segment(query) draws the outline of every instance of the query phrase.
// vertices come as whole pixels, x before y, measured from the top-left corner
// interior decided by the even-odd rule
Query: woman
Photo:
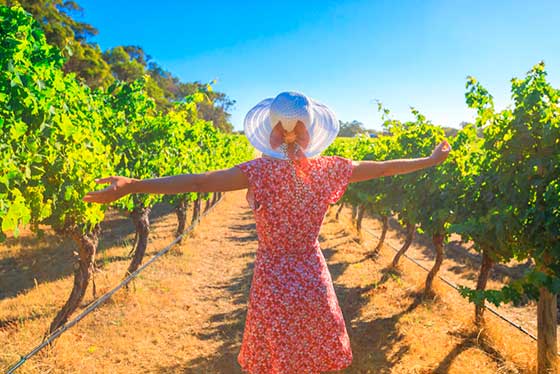
[[[212,192],[248,189],[247,199],[256,219],[256,227],[259,241],[251,286],[245,327],[238,361],[242,369],[250,373],[315,373],[342,369],[349,366],[352,360],[349,338],[327,266],[318,243],[319,230],[328,206],[338,201],[350,183],[381,177],[407,173],[439,164],[449,155],[450,147],[446,141],[440,143],[429,157],[383,161],[355,161],[337,156],[318,156],[334,139],[338,132],[338,121],[331,109],[302,94],[295,92],[283,92],[276,97],[264,100],[249,111],[244,121],[245,134],[253,145],[262,152],[263,156],[228,169],[142,180],[117,176],[99,179],[97,183],[112,183],[108,188],[88,193],[83,199],[87,202],[108,203],[130,193],[149,193],[172,194],[191,192]]]

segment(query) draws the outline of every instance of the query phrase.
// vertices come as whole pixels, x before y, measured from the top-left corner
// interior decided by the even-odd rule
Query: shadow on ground
[[[251,257],[250,261],[238,276],[223,284],[211,286],[225,290],[227,297],[232,297],[234,305],[239,306],[232,312],[215,314],[209,317],[210,325],[203,330],[197,337],[202,340],[211,340],[219,344],[215,354],[197,357],[187,362],[171,366],[157,368],[159,373],[242,373],[237,360],[247,313],[247,305],[253,272],[255,253],[242,254],[243,257]],[[239,214],[235,224],[230,226],[228,230],[248,234],[240,238],[235,236],[225,237],[235,245],[245,245],[247,241],[257,240],[255,223],[252,218],[252,212]],[[216,300],[208,299],[209,304]]]
[[[76,247],[74,241],[61,235],[57,235],[50,230],[41,235],[30,233],[26,237],[10,238],[1,245],[8,250],[14,248],[15,252],[14,256],[1,258],[0,259],[0,300],[13,297],[34,288],[36,284],[51,282],[71,276],[73,272],[74,257],[72,253]],[[101,266],[105,263],[117,261],[128,260],[128,250],[120,256],[103,257],[105,250],[116,245],[132,248],[132,243],[134,236],[134,228],[126,213],[110,209],[101,225],[102,231],[97,251],[96,265]],[[165,204],[157,204],[152,210],[150,217],[151,222],[155,223],[173,211],[173,207]],[[0,321],[1,324],[8,321]]]
[[[473,270],[477,273],[481,263],[481,255],[471,247],[465,248],[466,243],[456,240],[448,242],[445,246],[445,256],[460,264],[448,269],[458,275],[465,274],[465,278],[472,279],[471,273]],[[526,270],[533,266],[530,260],[526,262],[518,264],[495,264],[490,275],[491,279],[502,282],[509,278],[516,279],[522,277]],[[415,238],[415,243],[421,250],[422,255],[431,260],[435,260],[435,253],[431,239],[428,235],[416,233]],[[389,218],[389,228],[394,232],[401,243],[404,243],[406,236],[405,230],[395,218]],[[378,219],[375,217],[367,216],[371,218]]]
[[[364,287],[346,287],[335,282],[348,268],[350,262],[333,262],[333,255],[347,245],[349,240],[337,240],[336,244],[323,248],[322,251],[328,265],[349,334],[354,356],[352,366],[340,372],[349,373],[390,373],[397,363],[401,361],[410,348],[404,341],[404,337],[398,329],[398,323],[403,317],[412,312],[419,306],[426,303],[438,303],[438,299],[425,298],[423,292],[407,291],[402,298],[408,305],[402,310],[392,315],[366,320],[360,318],[362,310],[368,303],[368,292],[399,275],[398,269],[386,268],[379,271],[379,281]],[[246,310],[253,270],[254,254],[250,254],[251,260],[238,276],[226,284],[215,286],[224,289],[238,307],[233,312],[210,315],[210,321],[214,323],[202,331],[198,338],[204,340],[211,340],[220,345],[213,354],[199,357],[181,364],[158,368],[159,373],[242,373],[237,361],[246,317]],[[247,235],[242,237],[232,236],[227,238],[235,245],[244,245],[248,241],[257,240],[252,214],[240,214],[236,224],[230,226],[230,230]],[[442,360],[435,372],[444,373],[448,371],[454,359],[474,343],[473,335],[468,335]],[[336,232],[328,239],[346,239],[347,235]],[[326,237],[321,237],[319,241],[324,241]]]
[[[368,303],[368,292],[376,288],[381,284],[389,280],[395,271],[391,269],[385,269],[380,272],[380,281],[364,287],[347,287],[335,284],[335,289],[345,320],[350,339],[353,355],[353,361],[350,367],[340,372],[349,373],[390,373],[391,368],[408,352],[408,347],[402,343],[402,337],[399,332],[397,326],[398,321],[405,315],[411,312],[422,303],[422,294],[409,293],[404,297],[410,301],[408,309],[388,317],[382,317],[367,321],[358,319],[362,310]],[[350,263],[342,263],[328,264],[333,282],[345,272]],[[335,252],[344,247],[347,242],[343,242],[322,250],[328,263]],[[401,346],[397,352],[393,352],[395,346]]]

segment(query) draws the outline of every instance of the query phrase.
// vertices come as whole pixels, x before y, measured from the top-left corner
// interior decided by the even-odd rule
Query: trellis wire
[[[512,326],[518,329],[525,334],[530,337],[537,342],[537,337],[522,326],[512,321],[498,312],[498,311],[484,303],[483,307]],[[437,275],[442,281],[456,290],[459,291],[459,289],[457,285],[440,275]],[[426,271],[429,272],[430,270],[418,262],[413,258],[404,253],[404,256],[412,262]],[[375,238],[379,240],[379,237],[368,229],[364,228],[362,229]],[[392,249],[397,252],[400,250],[387,241],[387,245]],[[560,352],[558,354],[560,357]]]
[[[200,219],[206,215],[223,199],[224,193],[222,192],[221,198],[214,203],[211,207],[200,215],[182,234],[177,237],[169,244],[155,255],[151,259],[141,266],[135,271],[130,274],[120,283],[112,289],[94,301],[77,316],[72,320],[68,322],[44,338],[42,342],[25,355],[21,357],[19,361],[8,369],[7,374],[11,374],[13,373],[28,360],[57,338],[64,332],[78,323],[82,319],[124,286],[126,285],[142,271],[164,254],[168,252],[175,244],[194,229],[200,221]]]

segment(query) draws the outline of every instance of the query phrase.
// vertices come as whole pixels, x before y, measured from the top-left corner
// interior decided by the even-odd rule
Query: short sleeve
[[[260,185],[259,179],[260,171],[259,173],[260,165],[260,158],[256,158],[234,166],[238,167],[247,177],[249,182],[249,188],[257,189]]]
[[[350,180],[353,170],[353,164],[352,160],[338,156],[331,156],[328,165],[328,179],[327,184],[328,188],[327,195],[327,200],[329,204],[335,204],[342,197],[346,190]]]

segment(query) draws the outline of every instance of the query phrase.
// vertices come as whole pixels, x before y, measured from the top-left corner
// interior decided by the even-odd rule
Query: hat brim
[[[303,151],[306,157],[313,157],[319,154],[327,148],[335,139],[339,131],[339,123],[334,113],[326,106],[308,97],[313,120],[311,124],[307,127],[310,137],[310,141],[307,147]],[[253,146],[264,154],[277,158],[284,159],[288,158],[278,149],[272,149],[270,142],[270,137],[273,127],[270,120],[269,112],[270,106],[274,99],[268,98],[260,102],[247,113],[244,122],[244,129],[245,135]]]

